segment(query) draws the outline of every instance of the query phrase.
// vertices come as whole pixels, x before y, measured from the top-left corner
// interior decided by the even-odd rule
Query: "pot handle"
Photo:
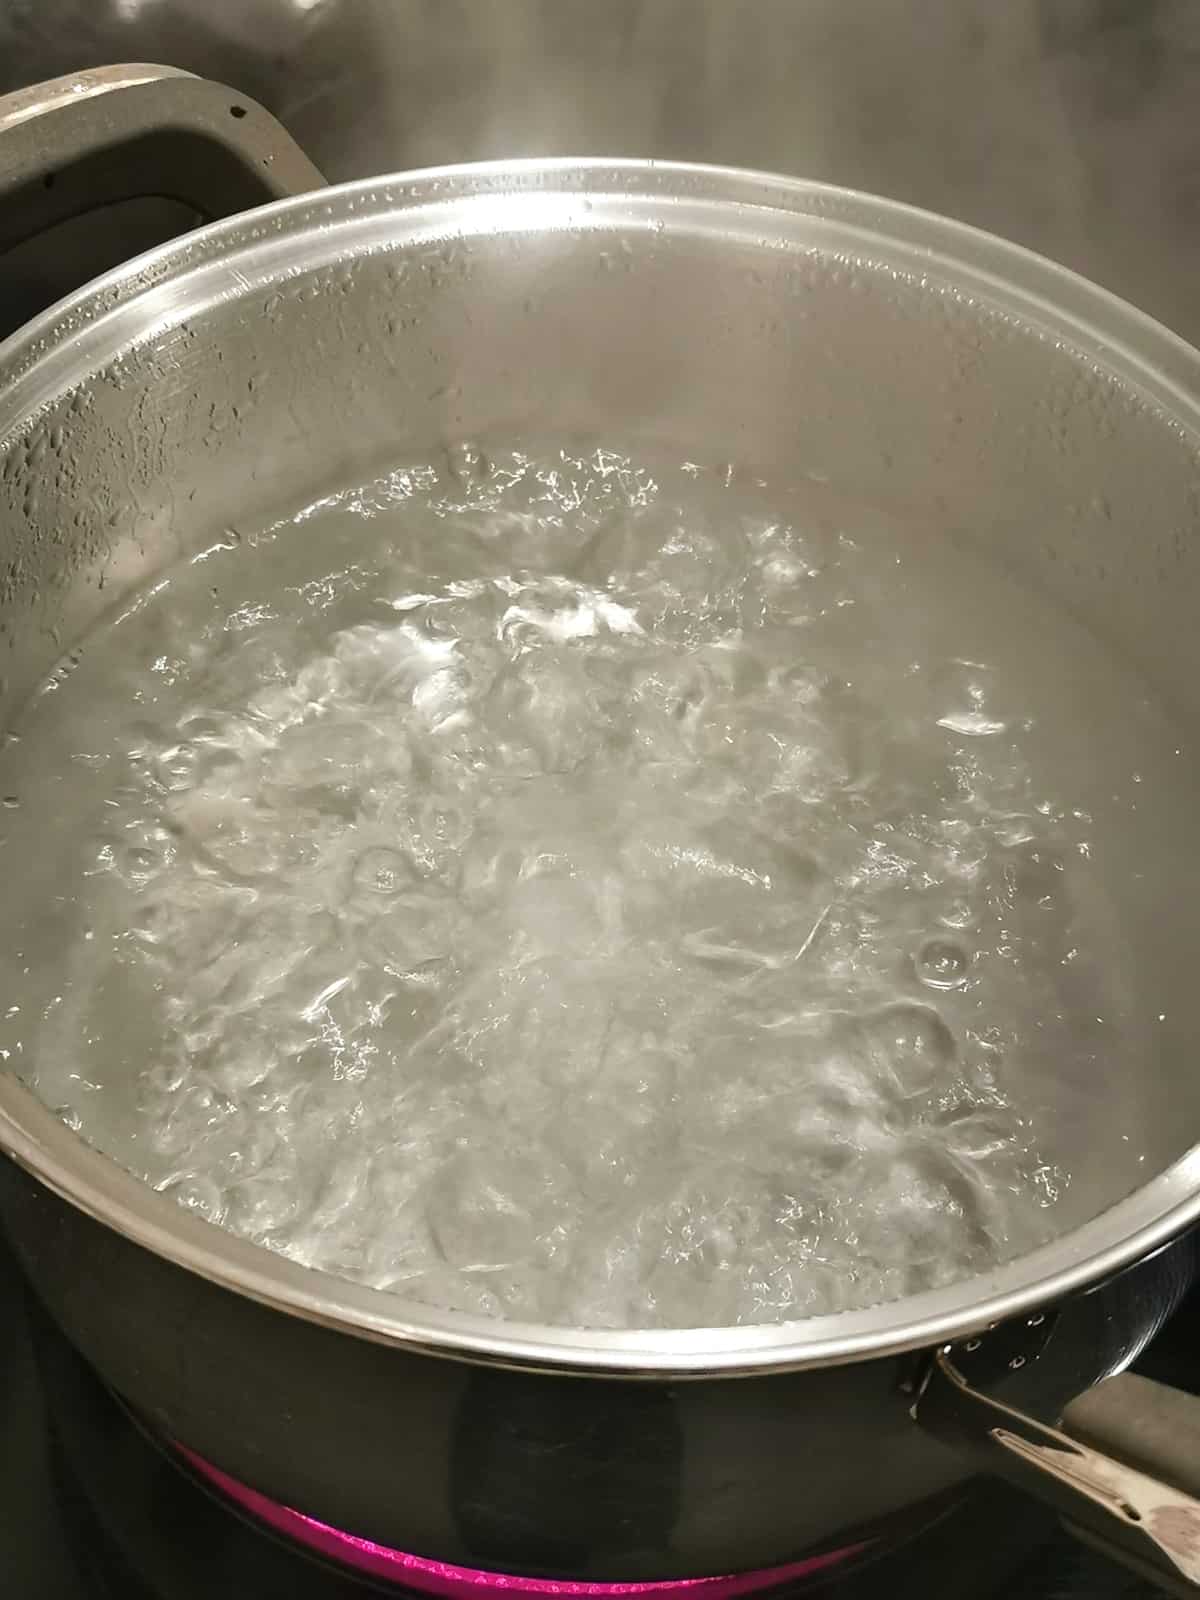
[[[1004,1477],[1058,1511],[1072,1532],[1174,1595],[1194,1597],[1200,1593],[1200,1398],[1128,1373],[1108,1379],[1072,1403],[1064,1413],[1062,1430],[1048,1426],[974,1388],[968,1375],[981,1356],[985,1374],[990,1363],[986,1337],[939,1350],[928,1365],[912,1409],[913,1418],[943,1442],[972,1453],[983,1469]],[[1018,1355],[1007,1364],[1024,1364]]]
[[[0,98],[0,253],[68,218],[126,199],[156,197],[181,201],[211,220],[270,201],[323,186],[324,179],[278,122],[256,102],[233,90],[170,67],[135,64],[103,67],[41,83]]]
[[[1107,1380],[1081,1395],[1066,1408],[1063,1419],[1065,1429],[1082,1444],[1127,1463],[1131,1468],[1156,1476],[1200,1501],[1200,1399],[1129,1371]]]

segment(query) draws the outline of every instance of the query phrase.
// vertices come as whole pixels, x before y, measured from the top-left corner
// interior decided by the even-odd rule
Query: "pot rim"
[[[825,184],[738,169],[652,161],[563,158],[480,163],[367,179],[278,202],[198,230],[132,260],[52,307],[0,344],[0,442],[33,413],[130,347],[229,295],[258,290],[285,266],[310,266],[409,237],[552,228],[715,226],[779,247],[792,243],[892,262],[1004,309],[1097,362],[1156,404],[1166,425],[1200,439],[1200,353],[1152,319],[1065,268],[978,229],[906,205]],[[586,1330],[506,1321],[434,1308],[313,1270],[201,1220],[85,1143],[10,1073],[0,1070],[0,1148],[60,1198],[144,1248],[236,1294],[345,1334],[432,1355],[548,1371],[663,1379],[725,1377],[835,1365],[953,1342],[1087,1288],[1161,1247],[1200,1217],[1200,1143],[1119,1203],[1059,1238],[986,1274],[875,1307],[779,1324],[714,1329]],[[536,196],[514,220],[511,201]]]

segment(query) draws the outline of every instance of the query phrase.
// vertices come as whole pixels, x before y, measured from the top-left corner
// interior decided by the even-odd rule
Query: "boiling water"
[[[636,1327],[771,1321],[873,1303],[961,1278],[1035,1246],[1095,1206],[1074,1180],[1082,1156],[1115,1198],[1139,1181],[1148,1090],[1127,1062],[1147,1050],[1162,997],[1134,969],[1121,885],[1143,861],[1179,753],[1167,727],[1083,632],[962,550],[821,498],[686,464],[652,471],[612,452],[485,458],[466,447],[440,464],[401,470],[254,534],[231,529],[111,620],[46,684],[2,762],[6,919],[0,942],[0,1051],[83,1136],[204,1217],[308,1264],[442,1306],[556,1323]]]

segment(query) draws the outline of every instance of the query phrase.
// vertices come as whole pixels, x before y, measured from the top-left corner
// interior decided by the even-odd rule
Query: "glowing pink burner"
[[[535,1578],[466,1568],[405,1553],[341,1531],[276,1502],[232,1478],[180,1444],[175,1448],[193,1471],[240,1510],[321,1557],[374,1578],[381,1578],[444,1600],[479,1600],[482,1589],[503,1590],[508,1598],[562,1596],[597,1600],[626,1596],[665,1596],[692,1590],[689,1600],[730,1600],[805,1579],[845,1561],[867,1547],[859,1544],[786,1565],[742,1574],[677,1580],[605,1583]]]

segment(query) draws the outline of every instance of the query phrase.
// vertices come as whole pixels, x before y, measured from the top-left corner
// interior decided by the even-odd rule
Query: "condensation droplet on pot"
[[[0,801],[0,805],[7,809],[17,809],[20,804],[19,798],[14,795],[5,795]]]
[[[914,962],[917,977],[926,986],[941,990],[947,990],[959,987],[966,981],[969,972],[970,960],[966,951],[957,942],[945,939],[934,938],[925,942],[918,952]]]

